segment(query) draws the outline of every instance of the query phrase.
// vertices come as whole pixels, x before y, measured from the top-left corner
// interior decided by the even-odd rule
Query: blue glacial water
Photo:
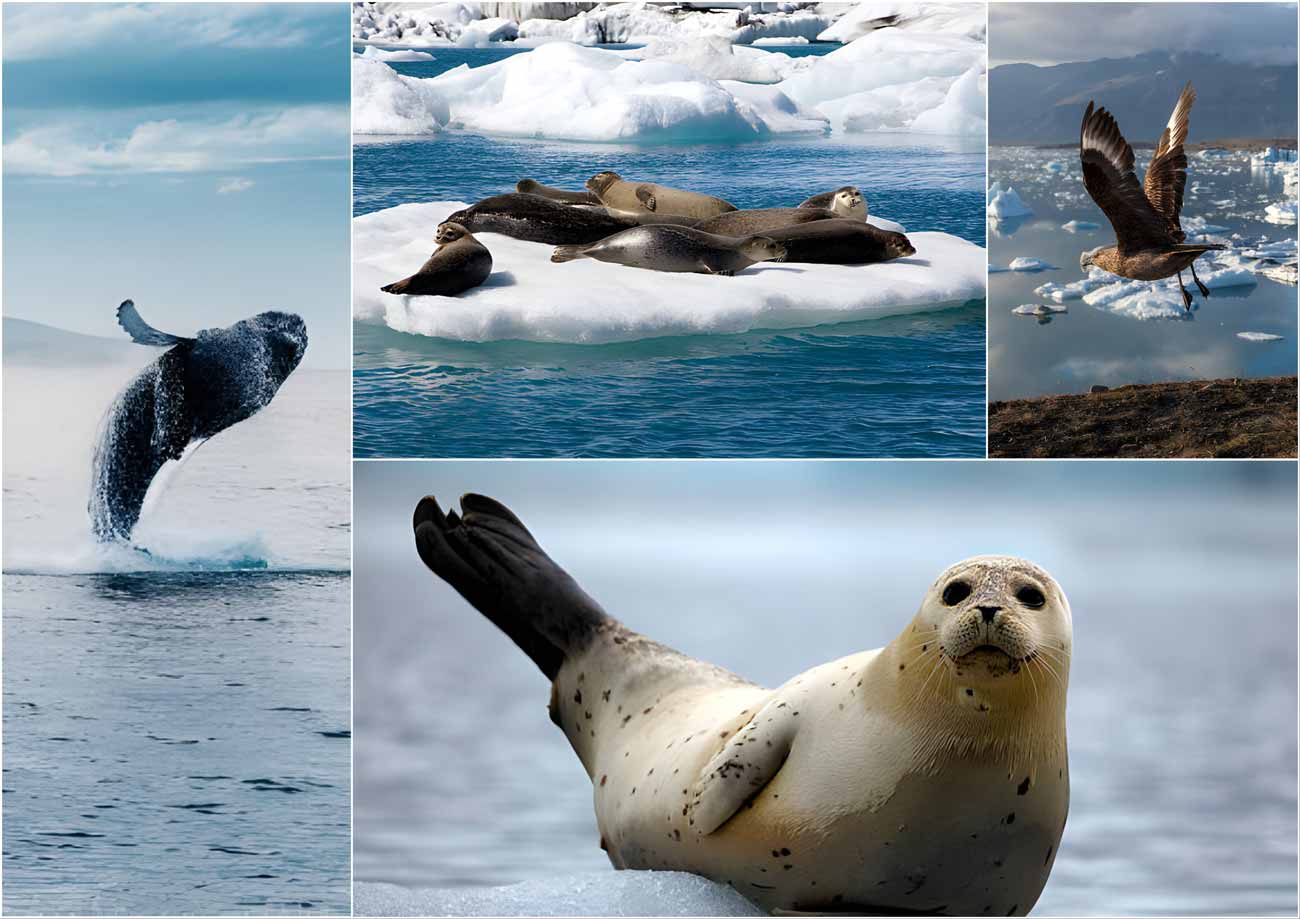
[[[354,323],[354,446],[357,456],[682,456],[982,456],[984,447],[984,309],[983,301],[919,315],[805,329],[651,339],[622,344],[564,345],[518,342],[467,343],[407,334],[373,323]],[[509,190],[523,176],[574,189],[601,168],[725,194],[738,207],[787,206],[814,192],[853,182],[864,189],[872,212],[901,222],[910,231],[946,231],[984,245],[984,157],[982,145],[944,144],[922,146],[900,136],[865,135],[668,146],[575,143],[497,138],[447,131],[430,137],[368,140],[354,146],[354,212],[360,215],[406,203],[439,200],[471,201]],[[434,50],[437,61],[395,65],[406,75],[432,76],[463,62],[478,66],[512,53],[500,50]],[[823,46],[800,46],[800,53],[825,53]]]

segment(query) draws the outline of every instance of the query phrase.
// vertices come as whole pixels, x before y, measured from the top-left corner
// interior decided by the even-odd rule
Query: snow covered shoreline
[[[467,341],[520,340],[595,344],[676,335],[735,333],[759,329],[794,328],[929,311],[985,297],[985,249],[956,236],[935,232],[908,233],[917,255],[885,263],[856,266],[767,263],[752,266],[732,277],[664,273],[587,260],[555,265],[548,260],[554,247],[487,233],[476,235],[493,254],[493,274],[485,284],[458,297],[407,297],[381,293],[379,287],[411,273],[430,255],[433,228],[450,214],[466,206],[462,201],[402,205],[354,218],[353,316],[360,321],[382,323],[400,332]]]

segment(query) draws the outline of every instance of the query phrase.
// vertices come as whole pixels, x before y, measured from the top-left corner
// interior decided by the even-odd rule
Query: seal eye
[[[1037,609],[1042,608],[1045,604],[1045,598],[1042,592],[1036,588],[1031,586],[1025,586],[1020,589],[1016,595],[1017,600],[1022,604],[1030,608]]]
[[[942,595],[942,599],[945,605],[952,606],[959,603],[970,595],[971,591],[970,585],[963,581],[954,581],[945,587]]]

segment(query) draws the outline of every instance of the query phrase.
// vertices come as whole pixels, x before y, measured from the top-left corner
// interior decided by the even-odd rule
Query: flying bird
[[[1208,298],[1210,292],[1195,274],[1194,260],[1208,251],[1225,249],[1224,244],[1186,243],[1180,220],[1188,163],[1183,147],[1188,131],[1188,117],[1196,96],[1190,81],[1183,89],[1157,145],[1143,183],[1139,184],[1134,169],[1134,154],[1112,115],[1104,108],[1095,109],[1090,100],[1081,125],[1080,153],[1084,183],[1088,193],[1108,218],[1116,235],[1116,246],[1102,247],[1081,254],[1080,265],[1083,270],[1092,265],[1125,278],[1152,281],[1177,275],[1186,310],[1191,310],[1192,297],[1183,283],[1181,272],[1188,267],[1202,296]]]

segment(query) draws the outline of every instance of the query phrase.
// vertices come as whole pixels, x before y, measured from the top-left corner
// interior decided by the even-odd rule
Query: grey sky
[[[1297,4],[1293,2],[1265,3],[992,3],[990,7],[989,53],[992,66],[1020,61],[1044,65],[1104,58],[1125,58],[1155,50],[1213,52],[1231,60],[1271,65],[1296,63]]]

